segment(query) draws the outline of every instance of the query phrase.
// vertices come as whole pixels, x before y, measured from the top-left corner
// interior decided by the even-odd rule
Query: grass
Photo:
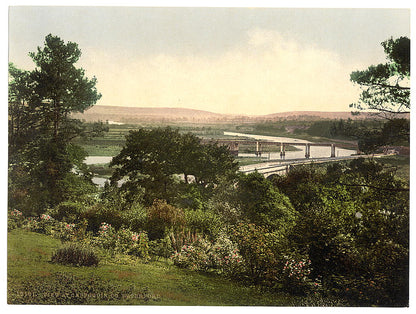
[[[175,305],[289,305],[296,302],[296,298],[281,294],[261,291],[254,287],[248,287],[213,274],[206,274],[178,268],[168,260],[163,260],[148,262],[126,256],[109,257],[101,252],[101,260],[97,267],[79,267],[56,264],[50,262],[51,257],[56,250],[62,246],[60,241],[49,236],[16,229],[8,233],[8,303],[48,304],[120,304]]]

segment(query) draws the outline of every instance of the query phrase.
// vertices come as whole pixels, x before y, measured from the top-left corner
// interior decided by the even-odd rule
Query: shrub
[[[297,213],[294,209],[288,197],[281,193],[269,180],[265,179],[263,175],[256,172],[248,175],[242,175],[239,180],[236,191],[237,203],[241,209],[243,215],[248,221],[257,225],[262,226],[272,231],[276,231],[282,234],[288,234],[295,225]]]
[[[148,220],[147,229],[149,236],[151,240],[164,238],[166,234],[170,231],[174,231],[183,230],[185,225],[185,216],[183,210],[174,206],[168,204],[163,200],[155,200],[152,206],[148,210]]]
[[[222,226],[222,222],[219,216],[214,213],[210,211],[206,211],[199,209],[197,210],[187,210],[183,213],[185,213],[186,226],[193,232],[199,233],[203,234],[207,236],[211,239],[215,239],[219,234],[221,230]]]
[[[53,230],[55,225],[55,221],[50,215],[46,214],[42,214],[39,218],[38,222],[38,226],[41,232],[49,235],[53,233]]]
[[[176,251],[171,257],[172,261],[179,267],[186,268],[193,270],[204,270],[202,271],[212,270],[230,277],[234,277],[242,272],[244,265],[243,260],[235,244],[230,241],[225,235],[221,235],[215,244],[199,236],[192,244],[183,246],[180,251]]]
[[[173,248],[171,239],[169,236],[165,236],[163,239],[159,239],[155,240],[149,242],[149,253],[154,256],[168,258],[172,255],[173,251]]]
[[[39,223],[39,218],[37,217],[27,217],[24,221],[22,226],[24,230],[35,232],[42,233],[42,229]]]
[[[290,292],[294,294],[302,294],[300,295],[308,294],[312,292],[319,292],[321,285],[320,280],[313,280],[310,278],[311,272],[311,262],[308,258],[304,258],[297,256],[285,256],[284,258],[286,261],[283,267],[281,281],[285,290]]]
[[[146,231],[142,231],[137,233],[125,228],[121,228],[116,234],[115,251],[121,253],[128,254],[144,258],[149,258],[149,243]]]
[[[48,210],[48,212],[47,213],[55,219],[61,221],[66,220],[64,221],[72,223],[80,221],[81,216],[85,211],[85,207],[82,203],[73,202],[65,201],[67,202],[62,202],[52,209]]]
[[[106,206],[101,204],[97,204],[90,207],[83,213],[82,218],[87,219],[88,221],[88,230],[94,232],[94,233],[98,232],[102,222],[110,223],[116,229],[120,228],[123,224],[122,212],[121,211],[110,206]]]
[[[60,239],[62,242],[74,240],[76,232],[76,226],[74,223],[58,222],[57,222],[53,230],[52,231],[52,235],[56,238]]]
[[[244,261],[239,251],[237,244],[231,241],[227,235],[221,234],[217,239],[211,249],[210,256],[212,264],[212,267],[218,270],[218,272],[230,277],[236,277],[243,273],[245,269]]]
[[[16,209],[14,209],[10,211],[8,215],[8,231],[10,231],[16,228],[18,228],[22,226],[24,221],[24,217],[22,212]]]
[[[179,252],[174,253],[171,258],[174,264],[179,267],[183,268],[187,268],[193,270],[208,270],[212,265],[211,259],[208,252],[210,251],[212,244],[204,239],[200,238],[190,245],[184,245]]]
[[[57,250],[53,255],[50,262],[57,263],[66,265],[81,266],[97,266],[99,262],[98,258],[94,251],[90,247],[76,243],[70,243]]]
[[[129,254],[144,258],[149,258],[149,242],[146,231],[135,232],[123,227],[116,231],[110,224],[103,222],[100,227],[98,234],[98,236],[94,238],[93,243],[105,249],[111,250],[115,253]]]
[[[281,269],[281,260],[279,249],[279,237],[274,233],[270,233],[262,227],[251,224],[240,223],[231,230],[231,238],[237,245],[240,253],[246,264],[248,279],[258,284],[263,284],[267,286],[273,286],[279,277],[279,269]]]
[[[148,218],[147,214],[147,210],[143,207],[137,204],[130,209],[121,212],[121,216],[122,224],[126,226],[132,230],[138,232],[145,229],[146,227],[147,222]]]

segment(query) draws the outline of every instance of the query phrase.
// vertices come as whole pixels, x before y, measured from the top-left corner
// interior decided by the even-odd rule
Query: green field
[[[125,255],[110,257],[103,252],[99,252],[101,260],[97,267],[84,267],[66,266],[50,263],[51,256],[55,250],[61,246],[60,241],[46,235],[16,229],[8,233],[8,303],[49,304],[130,304],[165,305],[293,305],[304,300],[282,294],[262,291],[255,287],[249,287],[212,274],[207,274],[178,268],[168,260],[146,262]]]

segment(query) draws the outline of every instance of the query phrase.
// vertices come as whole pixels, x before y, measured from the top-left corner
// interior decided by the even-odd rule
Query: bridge
[[[288,173],[295,165],[315,164],[340,161],[345,160],[350,160],[360,158],[369,158],[367,157],[377,158],[391,154],[383,154],[365,155],[357,155],[338,157],[330,158],[326,157],[322,158],[304,159],[295,159],[283,161],[267,162],[249,165],[245,166],[241,166],[239,169],[240,172],[247,174],[255,172],[261,173],[266,178],[267,178],[273,175],[284,175]]]
[[[286,154],[286,146],[305,146],[305,158],[308,159],[310,158],[310,147],[312,146],[331,147],[330,155],[331,159],[335,157],[335,151],[336,147],[341,147],[345,146],[341,144],[329,143],[316,143],[284,142],[278,142],[262,140],[229,140],[225,139],[213,140],[208,140],[204,139],[201,144],[206,144],[208,143],[220,145],[228,147],[230,151],[234,156],[238,156],[239,151],[239,147],[241,144],[250,145],[255,145],[255,156],[261,156],[262,154],[263,147],[268,146],[276,146],[280,147],[280,155],[283,160]]]

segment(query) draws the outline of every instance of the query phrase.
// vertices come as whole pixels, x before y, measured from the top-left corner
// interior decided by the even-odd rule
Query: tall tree
[[[45,39],[45,48],[38,47],[37,52],[32,52],[29,54],[35,63],[37,67],[30,75],[35,83],[33,101],[36,102],[43,113],[44,121],[52,132],[54,138],[57,139],[62,129],[65,128],[65,124],[68,120],[68,115],[73,112],[82,112],[97,102],[101,96],[97,91],[95,86],[97,81],[95,77],[88,79],[83,68],[76,68],[74,64],[80,59],[81,52],[76,43],[70,42],[66,44],[58,37],[49,34]]]
[[[70,114],[74,112],[82,112],[97,102],[101,96],[96,89],[96,78],[86,78],[84,69],[74,66],[82,54],[76,43],[69,42],[65,44],[59,37],[50,34],[45,37],[44,48],[38,47],[37,51],[29,54],[37,67],[32,71],[25,71],[19,70],[10,63],[9,68],[9,183],[9,197],[17,188],[26,199],[29,207],[53,206],[63,200],[65,181],[74,165],[84,154],[70,142],[74,137],[91,133],[100,133],[104,128],[95,128],[90,132],[77,120],[71,118]],[[18,182],[17,177],[27,177],[22,181]]]

